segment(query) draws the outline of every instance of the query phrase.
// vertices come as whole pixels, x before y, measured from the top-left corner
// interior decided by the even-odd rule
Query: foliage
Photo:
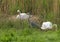
[[[60,9],[59,11],[60,7],[59,9],[60,6],[60,2],[59,4],[60,1],[59,0],[55,1],[57,0],[48,0],[50,1],[46,0],[22,0],[24,1],[20,0],[0,0],[0,42],[60,42],[60,28],[59,30],[60,26],[60,13],[59,15],[60,11],[59,13]],[[37,15],[42,19],[47,20],[45,21],[49,20],[47,21],[54,21],[52,22],[56,21],[58,22],[54,22],[58,24],[58,31],[51,31],[53,30],[49,31],[42,31],[39,29],[35,27],[36,28],[30,27],[30,26],[29,22],[26,20],[21,20],[23,21],[19,20],[15,21],[7,19],[8,17],[6,16],[9,15],[15,15],[18,8],[21,12],[30,12],[32,14],[36,14]],[[58,20],[55,19],[58,18]],[[5,16],[6,13],[7,15]],[[54,6],[55,5],[57,6]],[[7,10],[7,13],[6,12]],[[55,14],[56,13],[58,14]]]
[[[60,42],[60,30],[56,31],[42,31],[36,28],[30,28],[18,29],[14,28],[10,28],[8,29],[0,29],[0,42]]]
[[[29,26],[28,21],[24,20],[26,21],[17,20],[17,21],[8,20],[4,19],[6,20],[2,19],[0,22],[0,42],[60,42],[60,30],[56,31],[51,31],[53,30],[49,31],[42,31],[38,28],[32,28],[34,27],[29,28]],[[20,21],[22,23],[23,21],[23,24],[20,24]],[[58,27],[58,29],[59,29],[59,28]]]

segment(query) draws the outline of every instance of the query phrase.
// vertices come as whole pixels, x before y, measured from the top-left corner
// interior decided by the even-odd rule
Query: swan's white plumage
[[[21,20],[25,19],[28,19],[29,17],[30,16],[26,13],[21,13],[20,10],[17,10],[18,14],[19,13],[16,17],[16,19],[23,19]]]
[[[52,29],[52,23],[50,22],[43,22],[42,25],[41,29]]]
[[[20,18],[23,19],[28,19],[29,17],[30,16],[25,13],[20,13]]]

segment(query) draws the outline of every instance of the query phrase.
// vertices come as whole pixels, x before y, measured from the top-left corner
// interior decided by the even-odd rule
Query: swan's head
[[[20,14],[21,13],[20,10],[17,10],[17,13]]]

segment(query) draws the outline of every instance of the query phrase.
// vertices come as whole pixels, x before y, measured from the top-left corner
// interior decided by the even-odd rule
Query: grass
[[[21,21],[11,21],[7,19],[7,20],[4,14],[6,14],[4,13],[3,15],[0,14],[0,42],[60,42],[60,29],[59,29],[60,28],[60,25],[58,25],[58,28],[59,30],[58,31],[42,31],[39,29],[37,28],[36,27],[34,28],[32,27],[32,28],[30,28],[28,22],[25,21],[21,22]],[[55,19],[54,17],[56,16],[57,17],[59,15],[53,14],[53,10],[52,10],[54,6],[53,7],[51,7],[53,5],[54,2],[51,0],[50,1],[46,1],[46,0],[38,0],[38,1],[35,0],[31,2],[31,0],[28,1],[28,0],[24,0],[24,2],[20,0],[20,1],[14,1],[14,2],[10,0],[7,1],[8,3],[6,4],[6,1],[2,1],[2,3],[1,6],[5,6],[1,8],[4,8],[5,11],[7,11],[9,14],[8,15],[13,15],[13,14],[16,14],[16,10],[19,9],[21,12],[31,12],[32,14],[38,14],[38,15],[43,14],[41,16],[42,19],[45,19],[50,21],[53,21],[54,22],[55,20],[53,20],[53,18]],[[7,7],[8,11],[7,10],[5,10],[6,7],[5,5],[6,4],[8,7]],[[58,24],[59,24],[59,19],[58,19]],[[46,16],[44,14],[48,14]],[[0,11],[0,13],[3,13]],[[22,2],[23,2],[23,3]],[[5,3],[5,4],[4,4]],[[59,3],[60,4],[60,3]],[[60,5],[59,6],[60,6]],[[31,11],[32,11],[32,12]],[[52,12],[51,12],[52,11]],[[3,16],[4,15],[4,16]],[[55,16],[54,16],[55,15]],[[45,16],[45,17],[44,16]],[[1,18],[2,17],[2,18]]]
[[[8,29],[0,29],[0,42],[60,42],[60,30],[58,31],[50,31],[44,32],[46,31],[40,31],[39,29],[35,28],[30,28],[18,29],[14,28],[10,28]]]
[[[19,22],[15,21],[16,22],[10,21],[4,20],[2,21],[1,19],[0,24],[0,42],[60,42],[60,30],[56,31],[41,31],[41,30],[37,28],[33,28],[31,27],[30,29],[28,24],[27,23],[29,22],[23,21],[23,24],[20,24],[21,21],[17,21]],[[19,25],[23,25],[23,29],[21,26]]]

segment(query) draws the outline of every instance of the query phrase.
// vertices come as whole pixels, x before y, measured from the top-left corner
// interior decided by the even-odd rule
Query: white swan
[[[23,19],[21,20],[25,19],[28,19],[29,18],[29,14],[27,13],[21,13],[20,10],[17,10],[18,16],[17,14],[16,19]]]
[[[43,30],[50,29],[57,30],[57,24],[52,24],[54,23],[47,21],[49,22],[43,22],[41,28]]]
[[[41,29],[44,29],[42,30],[47,29],[52,29],[52,23],[50,22],[43,22],[42,25]]]

